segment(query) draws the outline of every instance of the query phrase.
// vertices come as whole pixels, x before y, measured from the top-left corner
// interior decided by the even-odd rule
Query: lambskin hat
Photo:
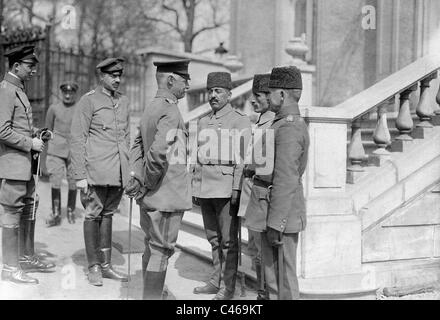
[[[121,74],[123,70],[123,66],[122,64],[125,60],[125,59],[121,57],[116,57],[118,58],[108,58],[100,62],[96,67],[97,70],[98,68],[101,72],[106,73],[121,72]]]
[[[230,90],[232,89],[232,85],[231,74],[227,72],[213,72],[208,74],[207,79],[207,88],[208,90],[212,88],[217,87],[225,88]]]
[[[301,71],[297,67],[293,66],[287,67],[279,67],[273,68],[271,74],[269,84],[269,88],[288,89],[303,89]]]
[[[270,78],[270,74],[257,74],[255,75],[254,76],[252,90],[253,93],[263,92],[265,93],[269,93],[269,86],[268,88]]]
[[[39,61],[35,53],[35,46],[31,45],[22,45],[24,46],[20,46],[7,50],[4,54],[4,56],[8,58],[11,63],[12,63],[29,60],[33,60],[33,61],[38,63]]]
[[[157,72],[160,73],[174,73],[182,77],[187,80],[191,79],[189,74],[188,71],[188,67],[191,60],[189,59],[180,59],[182,60],[164,61],[159,61],[153,62],[154,66],[158,67],[157,68]]]

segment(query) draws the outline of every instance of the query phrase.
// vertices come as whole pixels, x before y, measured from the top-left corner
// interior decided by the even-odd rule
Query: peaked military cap
[[[207,79],[207,88],[208,90],[212,88],[217,87],[225,88],[230,90],[232,89],[232,85],[231,74],[227,72],[213,72],[208,74]]]
[[[154,66],[158,67],[157,68],[157,72],[160,73],[174,73],[182,77],[187,80],[190,80],[190,76],[188,72],[188,66],[191,60],[187,59],[182,59],[184,60],[162,61],[157,61],[153,62]]]
[[[255,93],[261,92],[268,93],[269,91],[269,86],[270,74],[258,74],[254,75],[252,90],[254,94]]]
[[[96,67],[97,70],[98,68],[101,72],[106,73],[121,72],[123,71],[123,67],[122,63],[126,60],[125,59],[121,57],[116,57],[118,58],[108,58],[99,63]]]
[[[293,89],[303,89],[301,71],[297,67],[293,66],[287,67],[279,67],[273,68],[271,74],[269,84],[269,88]]]
[[[22,61],[32,60],[35,62],[39,62],[39,61],[35,53],[35,46],[31,45],[25,45],[17,47],[16,47],[9,50],[4,54],[9,60],[11,63]]]
[[[60,88],[63,92],[64,90],[69,91],[67,90],[73,91],[77,91],[79,86],[78,85],[76,82],[72,81],[64,81],[60,86]]]

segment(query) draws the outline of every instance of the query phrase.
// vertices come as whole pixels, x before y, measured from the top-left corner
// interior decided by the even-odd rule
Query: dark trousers
[[[262,249],[265,274],[267,284],[281,291],[281,300],[295,300],[299,299],[299,291],[298,280],[296,272],[296,258],[299,233],[289,234],[283,234],[283,241],[282,251],[283,255],[283,284],[280,289],[278,286],[279,273],[278,262],[278,247],[271,246],[267,240],[267,234],[265,231],[262,235]]]
[[[207,240],[211,243],[214,269],[209,281],[211,284],[219,288],[224,287],[231,292],[235,292],[235,287],[238,265],[238,218],[237,216],[238,208],[230,206],[230,198],[218,198],[216,199],[200,199],[200,203]]]
[[[80,197],[83,205],[85,209],[85,220],[101,220],[103,216],[113,216],[114,212],[118,209],[123,193],[123,188],[115,186],[90,186],[89,185],[87,195],[81,191]]]

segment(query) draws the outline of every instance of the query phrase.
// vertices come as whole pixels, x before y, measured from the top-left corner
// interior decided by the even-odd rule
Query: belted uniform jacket
[[[139,129],[130,152],[130,162],[136,177],[144,188],[145,193],[138,203],[148,210],[168,212],[184,211],[192,208],[190,185],[191,181],[187,165],[188,132],[177,105],[178,99],[167,90],[159,89],[154,99],[145,109],[141,119]]]
[[[199,120],[198,127],[197,150],[197,163],[193,169],[192,188],[193,192],[193,196],[200,198],[229,198],[232,194],[232,190],[241,190],[242,176],[245,154],[251,135],[251,123],[248,117],[240,111],[235,109],[229,104],[228,104],[216,113],[212,112]]]
[[[306,226],[306,207],[303,189],[302,180],[301,180],[307,164],[309,143],[308,129],[306,124],[299,114],[297,106],[284,106],[276,115],[271,127],[274,131],[275,139],[275,152],[273,178],[268,211],[267,222],[267,226],[284,233],[297,233],[303,230]]]
[[[67,106],[60,102],[61,103],[54,104],[49,107],[46,117],[46,127],[53,132],[53,139],[49,142],[47,154],[55,156],[66,159],[69,157],[70,151],[70,133],[73,116],[75,109],[76,105]]]
[[[73,177],[77,180],[87,179],[89,185],[106,186],[120,186],[125,187],[130,177],[129,166],[130,127],[129,102],[127,97],[117,93],[113,97],[102,85],[82,96],[76,107],[71,126],[71,156]]]
[[[0,84],[0,179],[6,179],[24,181],[30,181],[32,176],[31,165],[31,159],[32,139],[36,129],[33,128],[32,115],[32,109],[29,101],[24,91],[24,84],[20,79],[7,72],[4,79]]]

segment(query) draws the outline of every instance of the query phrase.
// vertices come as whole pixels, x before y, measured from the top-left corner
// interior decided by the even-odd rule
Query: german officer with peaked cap
[[[194,288],[194,294],[211,294],[216,293],[215,300],[231,300],[234,295],[238,264],[238,212],[243,168],[244,150],[249,142],[251,125],[249,118],[238,110],[233,108],[230,103],[232,85],[230,74],[225,72],[214,72],[207,75],[207,81],[208,97],[212,112],[199,120],[198,127],[198,140],[197,163],[194,169],[192,182],[193,194],[200,204],[207,238],[211,245],[214,270],[208,282],[205,286]]]
[[[265,235],[262,242],[263,260],[265,267],[265,273],[268,284],[278,288],[279,299],[286,300],[299,299],[299,290],[296,272],[296,256],[299,233],[306,228],[306,207],[301,180],[307,164],[309,143],[309,138],[307,126],[300,114],[298,103],[302,92],[302,79],[300,70],[295,67],[282,67],[272,69],[269,83],[270,97],[270,106],[275,115],[271,128],[274,132],[275,147],[274,154],[274,166],[271,184],[268,188],[269,198]],[[283,279],[281,286],[275,282]]]
[[[52,213],[49,217],[46,222],[48,226],[55,226],[61,224],[61,181],[66,173],[68,184],[68,190],[67,213],[68,222],[72,224],[75,223],[74,213],[76,205],[76,199],[77,195],[76,182],[73,178],[70,155],[70,132],[72,120],[76,105],[76,94],[79,86],[74,82],[70,81],[65,81],[60,86],[60,90],[62,94],[62,101],[54,104],[49,107],[46,117],[46,127],[53,132],[53,139],[49,144],[47,153],[46,166],[49,172],[51,186],[52,208]]]
[[[35,73],[38,60],[35,54],[33,46],[21,46],[10,50],[4,54],[9,59],[9,69],[0,85],[0,100],[2,104],[0,108],[0,178],[1,182],[0,196],[2,232],[2,250],[3,268],[1,276],[3,281],[10,281],[18,283],[37,284],[38,280],[27,275],[23,271],[45,272],[56,265],[43,262],[35,255],[34,246],[35,224],[34,205],[35,182],[32,174],[34,169],[32,158],[43,150],[45,141],[50,139],[45,130],[37,130],[33,125],[32,109],[25,91],[24,82],[30,80]],[[39,203],[35,201],[35,207]]]
[[[142,259],[143,287],[143,300],[156,300],[161,299],[169,259],[173,254],[184,211],[192,208],[190,185],[191,181],[187,166],[187,155],[188,133],[177,105],[179,99],[183,99],[189,87],[190,76],[188,72],[189,60],[171,61],[155,62],[158,90],[154,99],[145,109],[140,122],[140,128],[130,152],[130,160],[133,170],[133,177],[126,189],[127,194],[138,199],[141,214],[140,219],[141,226],[145,234],[145,249]]]
[[[71,156],[73,176],[77,186],[81,191],[81,201],[86,211],[84,223],[84,238],[89,270],[88,277],[89,283],[96,286],[102,286],[102,277],[124,282],[128,281],[128,277],[114,270],[111,263],[112,233],[112,217],[119,205],[123,194],[123,190],[129,179],[129,159],[130,131],[129,102],[127,97],[118,92],[123,69],[124,58],[109,58],[96,65],[100,75],[100,84],[93,90],[82,96],[76,107],[71,128]]]
[[[256,270],[258,288],[257,293],[257,300],[266,300],[268,296],[268,289],[264,279],[262,261],[262,235],[266,228],[267,206],[267,187],[271,184],[272,178],[271,173],[266,172],[266,175],[260,171],[258,175],[255,174],[256,166],[266,166],[264,159],[258,159],[264,156],[268,157],[272,155],[268,150],[273,147],[273,142],[266,133],[267,129],[271,126],[275,114],[269,110],[270,106],[268,101],[269,93],[269,86],[270,74],[256,74],[254,78],[252,90],[253,95],[251,101],[254,111],[260,114],[257,122],[253,131],[251,142],[252,144],[248,151],[250,157],[246,162],[244,173],[245,178],[243,185],[249,180],[251,185],[251,191],[247,202],[243,197],[243,191],[240,203],[240,210],[244,211],[245,226],[248,228],[248,249]],[[264,169],[272,170],[269,166]],[[272,163],[274,159],[268,159]]]

